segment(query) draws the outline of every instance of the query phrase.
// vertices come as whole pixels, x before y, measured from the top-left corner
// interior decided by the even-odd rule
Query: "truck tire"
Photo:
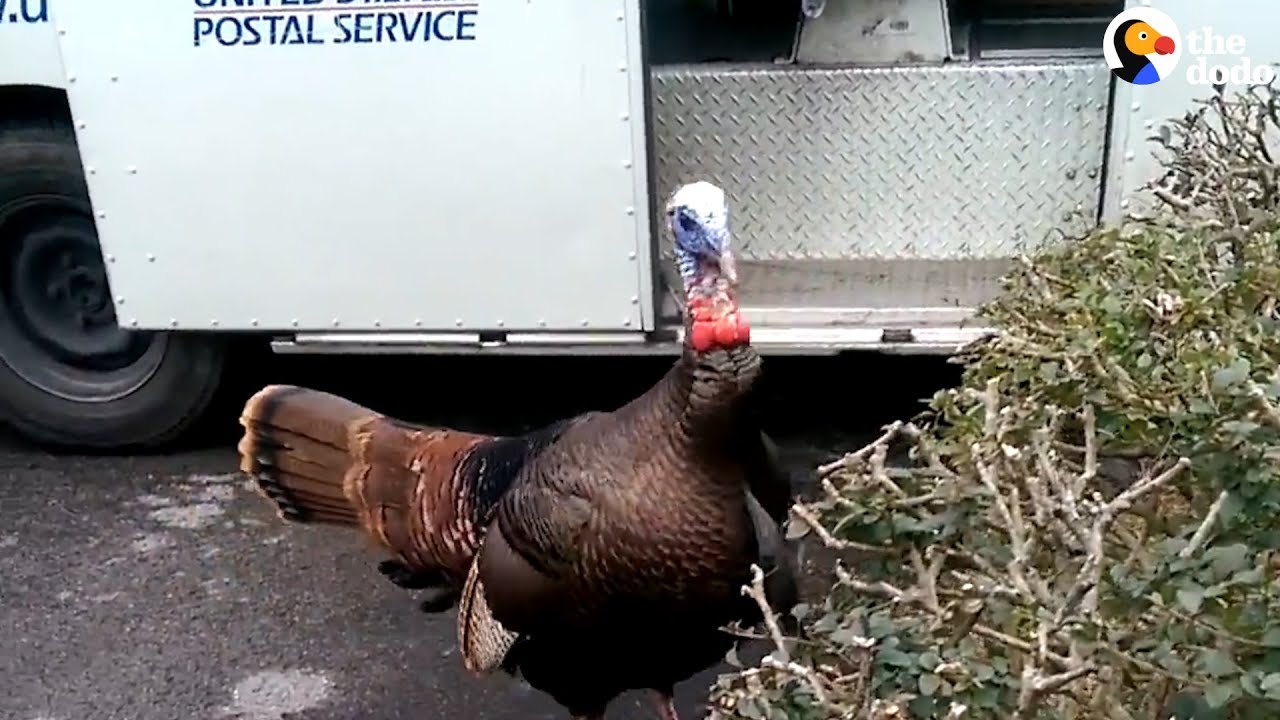
[[[0,418],[35,443],[69,449],[116,450],[154,448],[174,440],[199,419],[215,393],[223,371],[227,345],[218,337],[158,332],[126,332],[118,326],[75,138],[70,129],[48,122],[6,127],[0,132]]]

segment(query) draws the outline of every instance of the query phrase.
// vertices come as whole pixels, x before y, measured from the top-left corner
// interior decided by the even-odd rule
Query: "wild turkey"
[[[797,601],[794,558],[780,531],[792,495],[771,441],[761,432],[749,405],[762,363],[738,314],[724,193],[707,182],[683,186],[667,206],[678,264],[687,292],[686,342],[680,359],[649,391],[617,410],[579,415],[519,437],[493,437],[403,423],[327,393],[290,386],[268,386],[248,401],[242,415],[241,465],[286,520],[359,526],[394,556],[379,568],[400,586],[435,590],[424,610],[446,610],[461,596],[457,627],[465,665],[474,672],[514,672],[564,705],[575,718],[600,719],[611,700],[629,689],[653,689],[662,717],[673,720],[672,685],[717,662],[735,642],[722,626],[759,621],[759,608],[741,592],[754,562],[766,570],[769,601],[783,613]]]

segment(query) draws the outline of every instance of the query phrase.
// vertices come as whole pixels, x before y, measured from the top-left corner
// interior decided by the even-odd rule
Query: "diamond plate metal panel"
[[[1058,230],[1094,222],[1098,213],[1105,145],[1109,76],[1103,61],[1045,64],[973,64],[910,68],[656,67],[652,81],[656,188],[664,199],[681,183],[704,176],[724,186],[732,201],[738,247],[745,260],[987,260],[1013,256]]]

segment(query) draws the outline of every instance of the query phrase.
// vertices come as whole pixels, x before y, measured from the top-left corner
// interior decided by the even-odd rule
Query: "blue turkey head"
[[[668,223],[674,239],[674,256],[687,293],[697,287],[709,288],[722,279],[732,286],[737,284],[736,268],[730,245],[731,238],[728,225],[728,209],[725,194],[720,188],[706,181],[699,181],[681,186],[672,196],[666,207]]]

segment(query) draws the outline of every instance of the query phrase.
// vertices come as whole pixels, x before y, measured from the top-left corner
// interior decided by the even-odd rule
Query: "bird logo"
[[[1181,54],[1182,43],[1176,24],[1164,13],[1149,7],[1127,9],[1114,18],[1104,33],[1103,48],[1105,58],[1114,75],[1125,82],[1136,85],[1149,85],[1157,83],[1171,75]]]

